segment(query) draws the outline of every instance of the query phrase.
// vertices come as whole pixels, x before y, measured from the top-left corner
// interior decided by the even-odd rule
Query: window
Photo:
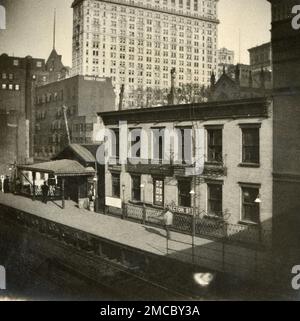
[[[218,216],[222,216],[223,211],[222,204],[222,193],[223,188],[222,184],[218,183],[209,183],[207,184],[208,192],[208,214],[211,215]]]
[[[154,190],[153,196],[154,200],[153,201],[154,205],[160,206],[164,206],[164,180],[159,178],[155,178],[154,180],[153,178],[153,192]]]
[[[259,164],[260,162],[260,146],[259,142],[260,138],[259,132],[260,126],[259,124],[250,124],[246,125],[240,125],[240,126],[242,130],[242,162],[247,164]]]
[[[2,84],[1,88],[4,90],[8,87],[7,86],[6,84]]]
[[[141,201],[141,176],[132,176],[132,200],[135,201]]]
[[[152,129],[153,133],[153,159],[157,160],[162,161],[164,157],[164,128],[154,128]]]
[[[177,130],[179,131],[178,136],[178,148],[179,160],[181,160],[183,164],[190,163],[191,163],[192,157],[192,129],[190,128],[178,128]]]
[[[207,128],[208,141],[207,144],[208,144],[207,159],[208,162],[222,162],[222,154],[223,150],[222,137],[222,128],[218,127]]]
[[[259,196],[259,187],[246,186],[242,186],[242,220],[248,222],[259,224],[260,222],[260,214],[259,203],[254,202],[256,201],[256,200]]]
[[[113,173],[112,176],[112,196],[115,197],[120,198],[120,174],[117,173]]]
[[[13,65],[15,66],[19,66],[19,60],[15,59],[14,61],[13,59]]]
[[[191,193],[190,195],[191,189],[191,181],[189,180],[179,180],[178,183],[178,202],[179,206],[187,207],[191,207]]]
[[[120,144],[119,133],[119,129],[114,129],[111,131],[115,134],[114,135],[112,142],[112,157],[115,157],[118,161],[120,154]]]
[[[15,90],[18,91],[20,90],[20,85],[16,84],[15,86]]]

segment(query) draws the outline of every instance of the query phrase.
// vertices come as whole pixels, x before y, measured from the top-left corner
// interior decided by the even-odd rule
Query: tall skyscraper
[[[149,0],[145,1],[135,0],[130,1],[120,0],[75,0],[72,5],[74,13],[73,26],[73,75],[89,75],[103,77],[111,77],[118,97],[123,84],[125,86],[123,108],[150,106],[153,95],[157,95],[163,104],[162,92],[167,92],[171,85],[171,69],[176,67],[176,87],[181,87],[186,84],[209,85],[212,71],[217,72],[217,41],[218,33],[217,4],[218,0]]]

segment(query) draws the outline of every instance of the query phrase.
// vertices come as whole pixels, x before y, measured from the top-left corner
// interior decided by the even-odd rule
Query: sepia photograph
[[[196,302],[245,301],[300,301],[300,0],[0,0],[0,301],[86,301],[106,302],[97,306],[98,317],[187,316],[200,318],[201,308]],[[132,305],[120,305],[125,302],[150,302],[139,310]]]

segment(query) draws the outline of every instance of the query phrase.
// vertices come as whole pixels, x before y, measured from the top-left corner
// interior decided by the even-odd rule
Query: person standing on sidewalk
[[[47,184],[47,182],[45,181],[43,186],[41,187],[42,191],[42,202],[46,204],[47,204],[48,201],[49,187]]]
[[[170,239],[171,237],[170,229],[173,224],[173,214],[170,210],[166,210],[165,214],[164,215],[164,222],[166,231],[166,235],[167,239]]]
[[[9,193],[10,191],[10,180],[8,175],[7,175],[4,180],[3,187],[4,194],[5,193]]]

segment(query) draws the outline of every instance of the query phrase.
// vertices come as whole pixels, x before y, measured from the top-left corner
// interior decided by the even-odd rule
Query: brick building
[[[67,114],[68,126],[72,143],[89,144],[95,140],[94,133],[97,127],[97,112],[111,111],[115,109],[115,96],[111,81],[110,79],[79,76],[73,77],[54,82],[41,86],[36,89],[36,118],[35,131],[34,154],[35,159],[44,160],[49,160],[68,145],[68,139],[65,120],[64,117],[63,106],[67,107],[66,116]]]
[[[115,146],[120,146],[120,150],[112,154],[106,172],[106,193],[108,210],[114,211],[113,204],[127,203],[138,204],[146,203],[149,208],[162,209],[173,205],[181,212],[191,213],[193,207],[198,215],[205,213],[206,219],[225,219],[225,213],[230,224],[234,224],[242,229],[248,226],[271,230],[272,226],[272,121],[272,101],[265,98],[258,98],[221,102],[158,107],[153,114],[153,109],[134,110],[100,114],[105,125],[116,133]],[[122,163],[121,156],[126,144],[130,146],[139,141],[141,148],[134,156],[129,153],[127,162]],[[192,171],[199,160],[203,160],[204,167],[202,171],[193,175]],[[119,128],[119,120],[127,123]],[[175,134],[171,139],[169,135],[173,130]],[[197,137],[194,131],[200,131]],[[262,204],[256,203],[259,198]],[[193,201],[192,190],[195,196]],[[115,158],[120,159],[115,163]]]
[[[33,142],[35,114],[35,92],[37,87],[61,79],[67,78],[69,74],[69,68],[64,66],[61,61],[62,57],[57,53],[54,47],[47,61],[41,58],[34,58],[30,56],[24,57],[13,57],[3,53],[0,57],[0,110],[3,126],[1,130],[1,172],[7,172],[8,164],[19,163],[26,163],[31,161],[33,156]]]
[[[300,132],[300,110],[299,106],[300,102],[300,74],[299,70],[300,62],[300,31],[292,28],[292,20],[293,16],[292,11],[293,6],[299,5],[299,0],[269,0],[272,6],[272,56],[273,82],[274,90],[273,94],[274,106],[273,140],[274,148],[273,164],[274,186],[274,212],[276,233],[278,236],[278,247],[285,247],[284,251],[288,251],[295,246],[300,244],[299,236],[300,222],[299,216],[300,204]]]
[[[299,227],[300,193],[300,138],[300,76],[299,72],[300,60],[300,33],[292,28],[292,8],[298,1],[269,0],[272,5],[272,52],[273,90],[255,98],[217,101],[200,104],[170,106],[158,108],[154,112],[150,109],[125,111],[99,114],[102,118],[105,125],[115,133],[116,139],[113,143],[106,173],[106,199],[108,210],[113,212],[121,203],[144,204],[151,208],[162,209],[171,205],[182,212],[190,213],[196,210],[196,214],[202,212],[207,219],[222,219],[234,224],[237,232],[247,226],[262,231],[271,229],[273,235],[272,241],[274,253],[279,251],[285,255],[300,247]],[[178,162],[175,151],[181,151],[181,155],[186,154],[185,144],[193,145],[189,149],[196,157],[192,163]],[[200,160],[204,160],[204,169],[201,173],[193,174],[187,169],[192,168]],[[135,153],[133,158],[123,147],[132,146],[140,142],[140,151]],[[165,140],[165,135],[172,129],[181,134],[180,138]],[[199,142],[194,134],[199,128],[203,135]],[[191,139],[186,139],[183,133],[187,130]],[[236,71],[236,83],[241,80]],[[125,122],[118,128],[118,121]],[[124,152],[128,161],[123,161]],[[198,149],[201,154],[195,154]],[[141,133],[138,139],[137,132]]]
[[[36,86],[46,81],[47,73],[45,70],[45,63],[44,59],[35,58],[28,56],[24,58],[18,57],[14,57],[3,54],[0,57],[0,108],[1,128],[0,126],[1,146],[0,153],[1,160],[0,164],[2,173],[7,173],[9,165],[15,162],[25,162],[29,160],[32,155],[33,148],[32,139],[32,124],[34,97],[34,91]]]

